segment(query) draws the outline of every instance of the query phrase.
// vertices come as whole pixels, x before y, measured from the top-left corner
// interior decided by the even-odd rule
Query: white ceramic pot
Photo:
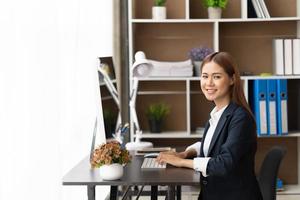
[[[166,19],[166,7],[160,6],[156,6],[152,7],[152,18],[157,20],[161,20]]]
[[[208,7],[208,17],[211,19],[219,19],[221,18],[222,10],[221,8],[217,7]]]
[[[104,180],[115,180],[120,179],[123,175],[124,172],[123,167],[121,164],[113,163],[115,164],[107,165],[103,165],[99,168],[100,170],[100,177]]]

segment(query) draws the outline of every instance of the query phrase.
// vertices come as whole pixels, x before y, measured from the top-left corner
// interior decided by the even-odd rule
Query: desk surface
[[[63,185],[199,185],[200,177],[200,173],[195,171],[192,169],[182,168],[178,168],[167,165],[167,169],[140,169],[143,161],[143,156],[134,156],[131,162],[125,166],[124,170],[124,174],[122,178],[118,180],[112,181],[105,181],[100,178],[100,174],[99,169],[91,169],[88,156],[84,159],[65,175],[63,179]]]

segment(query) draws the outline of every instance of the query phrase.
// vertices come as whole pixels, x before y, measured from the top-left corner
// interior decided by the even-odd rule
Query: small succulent
[[[210,48],[206,47],[194,47],[196,48],[192,48],[189,52],[188,55],[191,60],[196,61],[201,61],[208,55],[214,52],[214,50]]]
[[[165,6],[166,0],[155,0],[154,2],[155,6]]]

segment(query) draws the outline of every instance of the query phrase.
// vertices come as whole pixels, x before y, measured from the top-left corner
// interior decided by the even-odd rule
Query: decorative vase
[[[122,165],[117,163],[112,163],[114,164],[107,165],[103,165],[99,168],[100,170],[100,177],[104,180],[115,180],[120,179],[123,175],[124,172],[123,167]]]
[[[217,7],[208,7],[208,15],[209,19],[219,19],[221,18],[222,10],[221,8]]]
[[[199,77],[200,75],[201,69],[202,61],[193,61],[194,71],[194,76]]]
[[[166,7],[162,6],[156,6],[152,7],[152,18],[157,20],[161,20],[166,19]]]
[[[161,128],[162,120],[149,120],[149,122],[150,132],[155,133],[159,133],[161,132]]]

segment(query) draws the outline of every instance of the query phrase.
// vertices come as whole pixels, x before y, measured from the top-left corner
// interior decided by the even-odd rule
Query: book
[[[259,3],[262,10],[263,14],[265,17],[266,18],[270,18],[270,15],[267,8],[265,3],[264,0],[258,0]]]
[[[135,154],[136,155],[144,155],[150,153],[158,153],[168,151],[175,151],[175,149],[170,147],[154,147],[150,148],[144,148],[136,151]]]
[[[255,10],[256,14],[258,18],[264,18],[261,8],[259,4],[258,0],[252,0],[252,3]]]

